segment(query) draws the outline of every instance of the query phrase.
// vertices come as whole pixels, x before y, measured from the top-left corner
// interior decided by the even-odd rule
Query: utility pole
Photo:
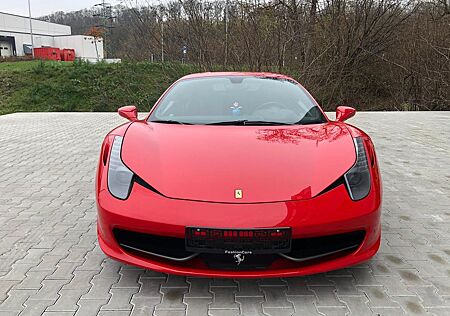
[[[104,47],[105,57],[107,57],[109,52],[108,48],[109,40],[106,39],[107,36],[113,27],[112,25],[112,21],[114,17],[112,14],[112,8],[111,4],[105,2],[105,0],[102,0],[102,2],[94,5],[94,7],[99,7],[100,12],[98,13],[93,14],[94,17],[99,17],[100,19],[100,23],[96,26],[106,30],[104,34],[103,35],[103,41]]]
[[[226,0],[225,7],[225,52],[224,65],[227,66],[228,54],[228,2],[229,4],[228,0]]]
[[[164,29],[163,25],[164,21],[163,16],[161,18],[161,62],[164,63]]]
[[[30,31],[32,51],[32,54],[33,60],[35,56],[34,51],[34,42],[33,33],[32,22],[31,9],[30,0],[28,0],[29,17]]]

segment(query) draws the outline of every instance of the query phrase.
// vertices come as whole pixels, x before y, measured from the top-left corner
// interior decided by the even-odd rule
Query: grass
[[[142,62],[111,64],[102,63],[94,64],[79,62],[70,63],[45,61],[23,61],[19,62],[0,62],[0,114],[18,112],[43,111],[116,111],[119,106],[134,104],[142,111],[148,111],[160,95],[173,81],[186,74],[199,71],[196,67],[191,65],[150,63]]]

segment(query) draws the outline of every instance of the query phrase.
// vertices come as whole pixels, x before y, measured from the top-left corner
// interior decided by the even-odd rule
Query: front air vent
[[[117,228],[112,231],[118,243],[125,251],[135,253],[138,255],[143,256],[151,255],[171,260],[180,261],[186,261],[196,256],[196,253],[185,251],[185,242],[183,238],[179,238],[141,233]]]
[[[354,251],[361,245],[365,236],[365,231],[356,231],[348,233],[310,238],[292,239],[292,248],[291,252],[284,254],[279,254],[288,259],[299,262],[321,258],[332,255],[342,254]]]

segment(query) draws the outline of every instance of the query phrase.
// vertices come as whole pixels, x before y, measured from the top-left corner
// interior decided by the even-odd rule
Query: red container
[[[61,52],[61,57],[63,61],[74,61],[75,59],[75,50],[73,49],[63,49]]]
[[[59,48],[47,47],[42,47],[40,48],[34,48],[34,52],[35,58],[46,60],[51,60],[60,61],[61,59],[61,52]]]

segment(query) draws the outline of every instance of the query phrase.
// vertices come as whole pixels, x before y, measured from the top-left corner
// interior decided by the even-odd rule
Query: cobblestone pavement
[[[305,277],[281,279],[227,280],[169,276],[121,264],[105,257],[96,241],[96,212],[94,196],[94,175],[101,141],[105,133],[123,120],[117,114],[69,113],[22,113],[0,116],[0,315],[152,315],[210,315],[214,316],[237,315],[360,315],[379,314],[383,315],[420,314],[450,315],[450,112],[429,113],[359,113],[350,122],[363,128],[371,134],[377,148],[384,182],[383,239],[382,248],[373,260],[351,268]]]

